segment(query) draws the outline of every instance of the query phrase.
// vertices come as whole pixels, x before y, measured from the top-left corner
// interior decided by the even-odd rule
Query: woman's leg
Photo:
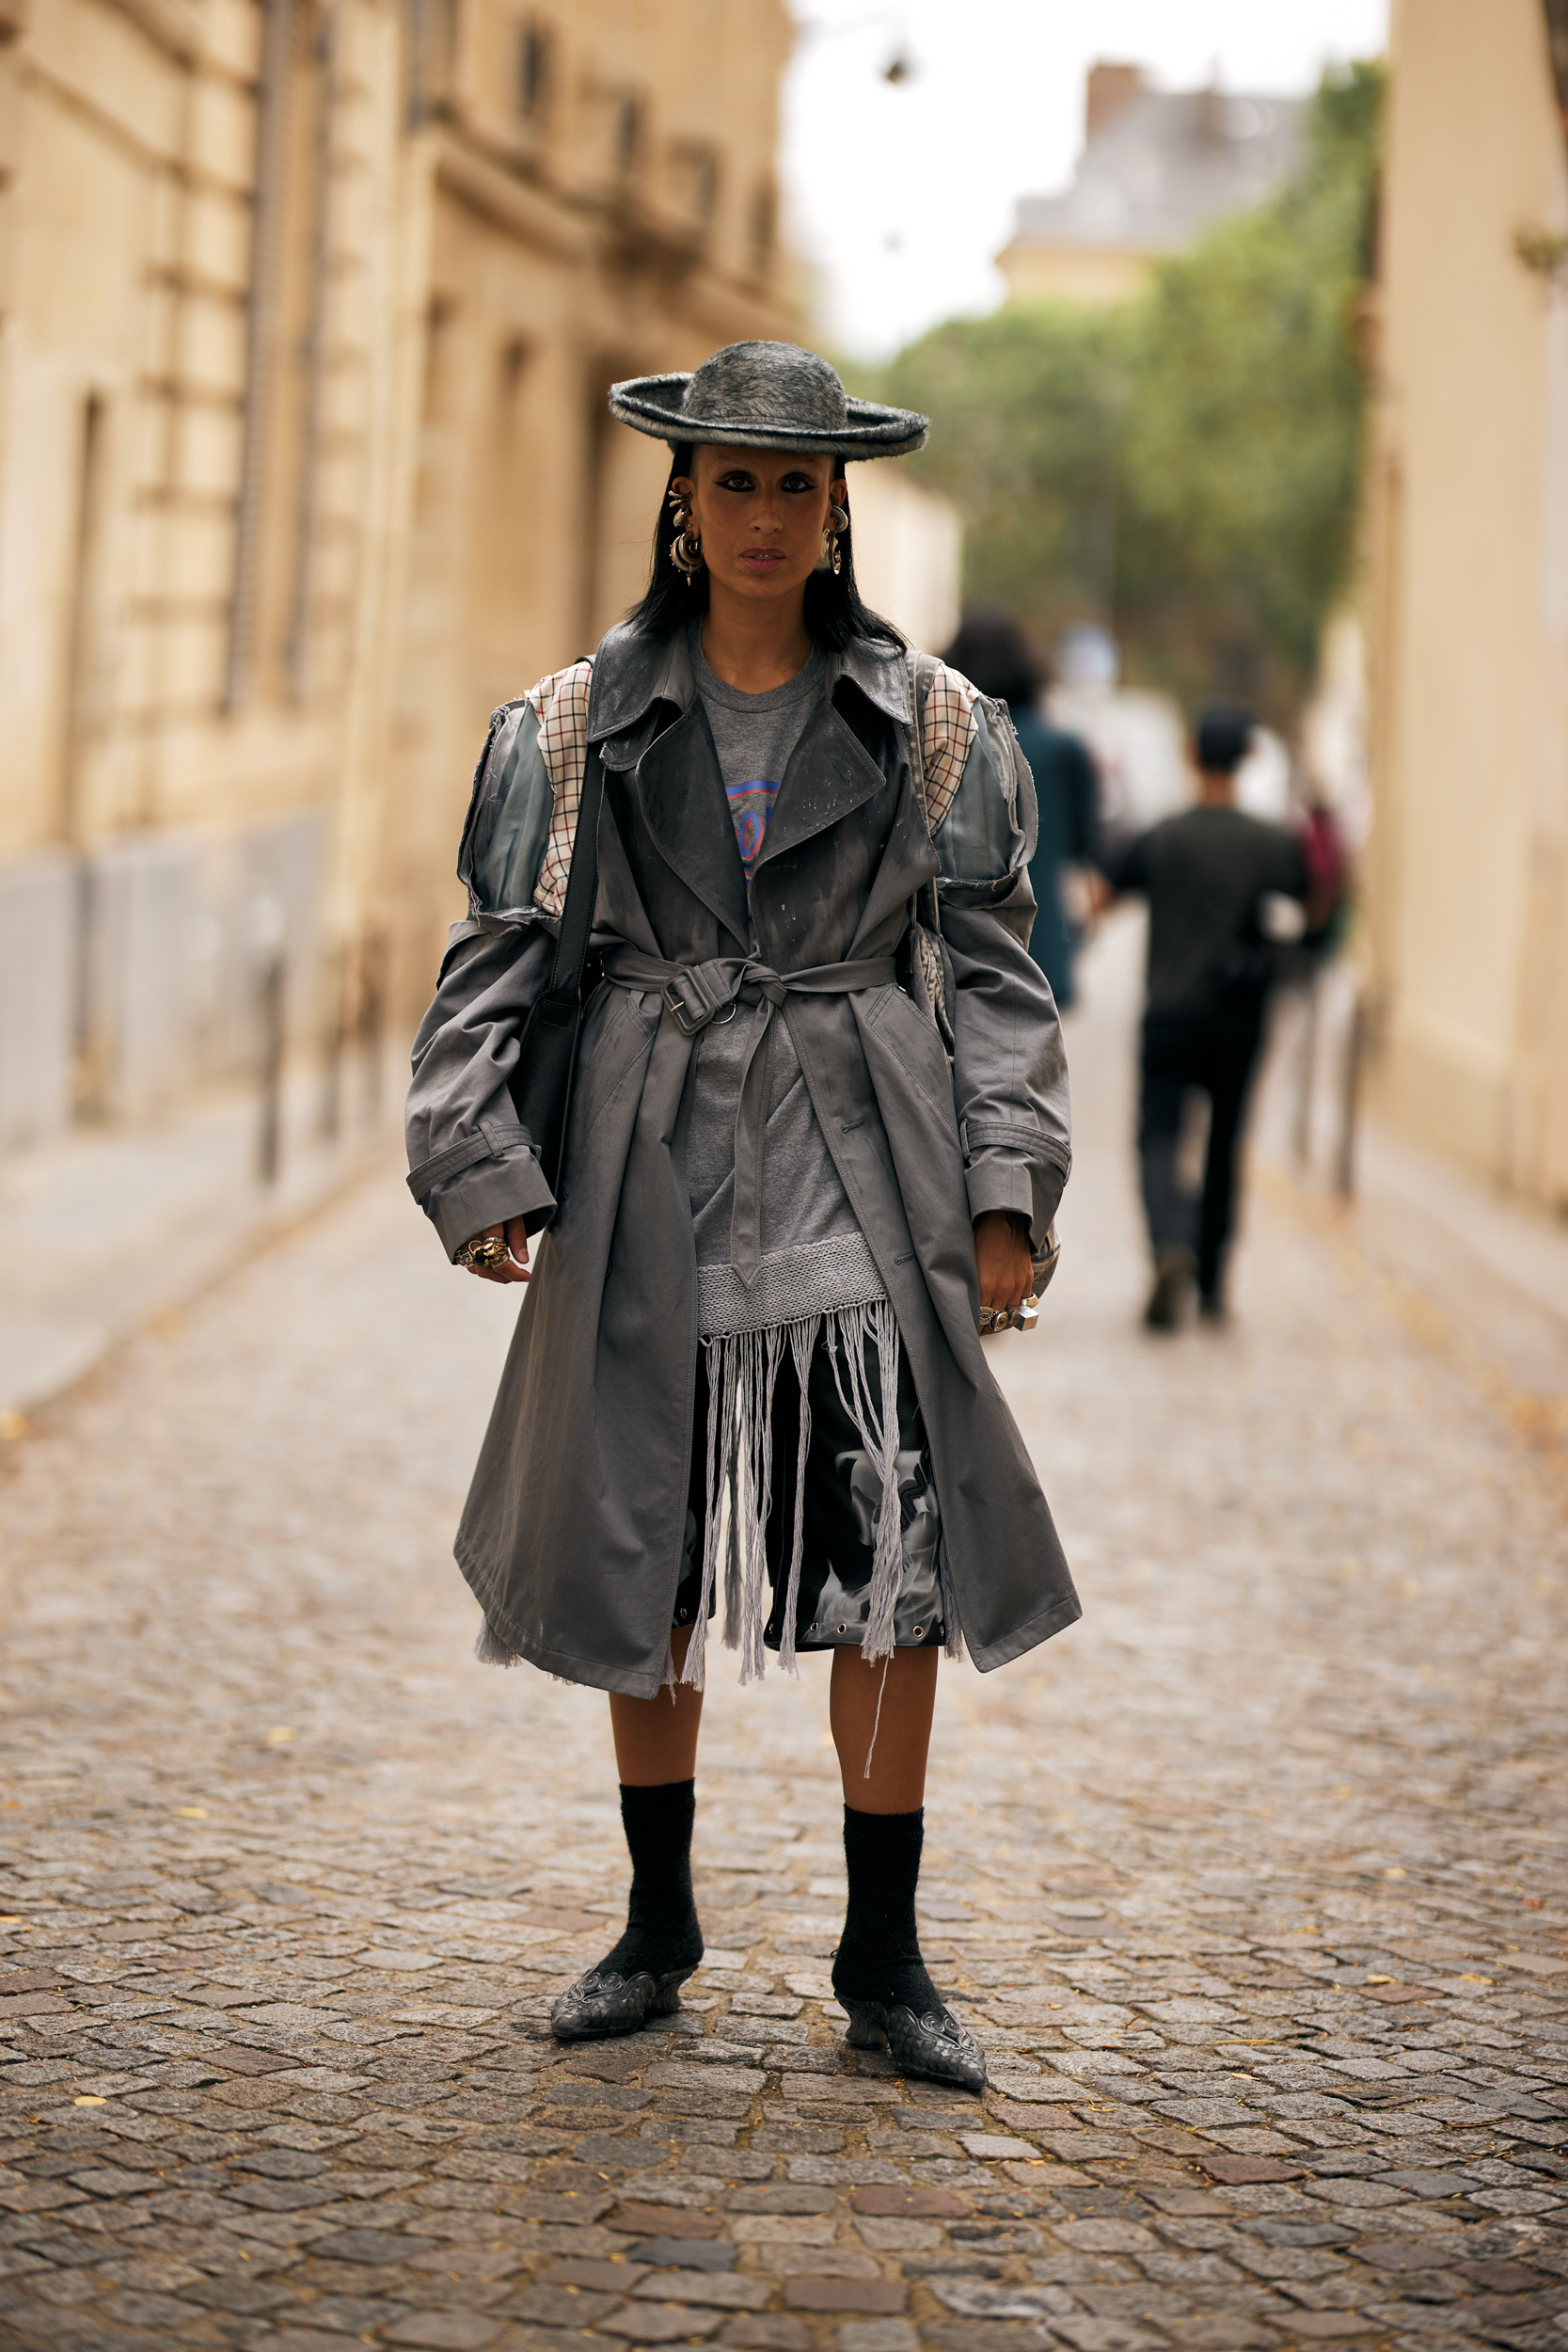
[[[552,2013],[552,2029],[561,2039],[593,2039],[635,2029],[650,2016],[668,2014],[679,2006],[678,1988],[702,1959],[703,1942],[690,1883],[690,1849],[694,1814],[694,1771],[703,1693],[679,1683],[648,1700],[610,1694],[610,1718],[619,1776],[622,1817],[633,1870],[626,1931],[606,1957],[558,2002]],[[690,1628],[675,1632],[672,1644],[677,1673],[684,1663]]]
[[[610,1693],[610,1710],[619,1780],[623,1787],[648,1787],[692,1780],[694,1774],[704,1692],[677,1682],[673,1692],[665,1687],[653,1699],[641,1699],[615,1692]],[[683,1628],[672,1635],[672,1649],[677,1676],[684,1667],[691,1628]]]
[[[888,1660],[868,1666],[858,1647],[841,1647],[833,1652],[830,1701],[831,1729],[839,1758],[845,1804],[855,1811],[869,1814],[905,1814],[923,1806],[926,1771],[937,1684],[939,1650],[934,1646],[895,1650]]]
[[[914,1908],[924,1837],[923,1798],[940,1652],[933,1647],[897,1649],[888,1661],[867,1666],[858,1648],[842,1648],[834,1654],[830,1713],[844,1788],[847,1910],[832,1976],[836,1994],[850,2013],[849,2040],[857,2046],[889,2045],[907,2070],[976,2090],[985,2085],[985,2065],[977,2044],[953,2020],[927,1975],[920,1950]]]

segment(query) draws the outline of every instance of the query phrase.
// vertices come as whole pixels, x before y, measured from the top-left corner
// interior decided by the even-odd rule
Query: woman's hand
[[[466,1270],[488,1281],[505,1284],[530,1280],[527,1222],[521,1217],[515,1217],[502,1224],[494,1225],[470,1237],[470,1241],[491,1238],[503,1238],[511,1253],[509,1260],[495,1267],[474,1265]]]
[[[1017,1309],[1032,1293],[1033,1268],[1027,1230],[1022,1219],[1009,1211],[986,1212],[974,1222],[974,1243],[981,1307],[1010,1311]]]

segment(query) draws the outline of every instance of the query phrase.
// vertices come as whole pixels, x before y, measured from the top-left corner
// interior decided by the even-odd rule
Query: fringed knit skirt
[[[946,1579],[936,1486],[918,1402],[889,1301],[825,1311],[768,1328],[707,1338],[700,1358],[684,1563],[671,1630],[694,1629],[679,1679],[702,1684],[708,1621],[724,1599],[724,1644],[740,1651],[743,1682],[764,1673],[764,1650],[775,1650],[788,1671],[800,1651],[856,1645],[871,1662],[898,1647],[958,1646],[958,1627]]]

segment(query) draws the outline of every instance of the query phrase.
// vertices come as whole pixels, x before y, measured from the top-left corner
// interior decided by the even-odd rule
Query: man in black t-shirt
[[[1264,903],[1272,897],[1306,902],[1309,882],[1301,846],[1287,829],[1246,816],[1234,805],[1234,779],[1251,743],[1255,723],[1245,710],[1219,706],[1203,712],[1193,739],[1201,794],[1196,806],[1143,834],[1105,867],[1114,891],[1143,893],[1149,902],[1147,1008],[1143,1025],[1139,1141],[1144,1201],[1155,1263],[1155,1279],[1144,1319],[1152,1329],[1176,1328],[1195,1275],[1202,1314],[1223,1319],[1225,1258],[1233,1225],[1238,1154],[1272,970]],[[1210,1096],[1211,1113],[1206,1169],[1200,1199],[1182,1189],[1179,1152],[1184,1097],[1195,1089]]]

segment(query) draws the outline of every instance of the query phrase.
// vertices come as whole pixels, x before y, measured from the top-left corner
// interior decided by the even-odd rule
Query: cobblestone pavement
[[[1231,1329],[1155,1342],[1135,1327],[1142,1271],[1125,1160],[1121,1025],[1091,1011],[1073,1044],[1085,1137],[1060,1279],[1039,1335],[1002,1342],[1004,1375],[1049,1483],[1086,1601],[1084,1624],[997,1677],[944,1669],[923,1891],[927,1954],[990,2049],[995,2087],[977,2100],[907,2082],[842,2046],[826,1978],[843,1887],[824,1662],[741,1693],[721,1652],[699,1787],[699,1892],[710,1951],[669,2030],[562,2053],[544,2026],[550,1996],[612,1940],[626,1877],[600,1697],[469,1661],[475,1619],[447,1549],[511,1314],[503,1298],[451,1275],[388,1174],[143,1339],[4,1453],[6,1767],[0,1848],[0,2342],[8,2346],[595,2352],[665,2343],[870,2352],[1386,2344],[1420,2352],[1568,2344],[1568,2059],[1563,1486],[1421,1300],[1388,1286],[1323,1205],[1262,1182]]]

